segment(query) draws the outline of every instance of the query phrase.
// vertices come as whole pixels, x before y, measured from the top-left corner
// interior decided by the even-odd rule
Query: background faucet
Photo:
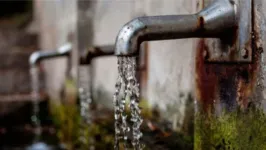
[[[29,62],[30,66],[35,66],[41,61],[45,59],[47,59],[59,57],[66,56],[70,56],[70,53],[72,49],[72,44],[68,43],[65,44],[57,49],[56,51],[37,51],[31,54],[30,59],[29,57]]]
[[[90,83],[85,83],[89,85],[84,85],[84,83],[78,83],[80,84],[80,88],[82,88],[81,84],[82,85],[90,89],[86,89],[90,91],[87,91],[90,93],[88,98],[89,98],[92,103],[94,102],[92,97],[92,93],[93,87],[92,88],[93,77],[92,73],[93,67],[91,64],[91,61],[95,58],[99,57],[108,56],[114,55],[115,50],[115,46],[113,45],[105,45],[101,46],[96,46],[88,48],[85,52],[80,55],[79,62],[80,66],[84,66],[89,67],[86,69],[89,69],[89,76],[85,78],[89,78],[89,81],[79,81],[82,82],[88,82]],[[84,78],[85,77],[79,77],[80,80]],[[87,65],[89,66],[86,66]]]
[[[90,65],[92,60],[95,58],[100,57],[107,56],[111,56],[115,54],[115,45],[105,45],[101,46],[97,46],[89,48],[82,54],[81,55],[79,61],[80,61],[80,65]],[[137,66],[137,70],[140,71],[142,70],[140,69],[145,69],[140,67],[142,66]],[[92,74],[91,76],[90,74],[91,82],[93,79]],[[92,70],[92,66],[88,66],[91,68]],[[91,85],[92,86],[92,82]],[[91,88],[92,91],[92,87]]]
[[[87,51],[85,51],[82,55],[81,53],[80,60],[80,65],[83,65],[90,64],[92,60],[93,59],[97,57],[107,56],[114,55],[115,47],[114,45],[106,45],[102,46],[96,46],[88,48]]]
[[[80,109],[80,113],[82,117],[87,124],[91,124],[91,115],[90,110],[93,105],[94,105],[93,92],[93,67],[91,64],[92,59],[99,57],[114,55],[114,45],[105,45],[103,46],[96,46],[88,48],[85,52],[80,55],[79,61],[79,65],[80,65],[78,70],[79,78],[78,88],[80,103],[81,108]]]

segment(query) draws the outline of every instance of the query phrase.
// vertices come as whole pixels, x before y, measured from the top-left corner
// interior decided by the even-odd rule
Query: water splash
[[[132,144],[135,149],[141,149],[140,143],[139,141],[142,135],[140,131],[140,126],[142,122],[142,120],[140,114],[141,112],[138,106],[139,102],[139,85],[136,78],[136,58],[132,57],[118,57],[118,78],[115,86],[116,90],[114,96],[114,103],[115,109],[114,107],[115,125],[115,149],[119,149],[119,142],[122,138],[124,141],[124,147],[127,148],[128,132],[129,134],[130,128],[127,122],[127,115],[125,111],[126,109],[126,99],[130,100],[129,106],[131,111],[131,121],[133,122],[132,133],[133,137],[132,138]]]
[[[39,72],[38,67],[34,66],[33,65],[30,69],[31,81],[32,92],[31,95],[33,103],[33,113],[31,117],[31,119],[33,123],[35,130],[35,141],[38,140],[39,136],[40,136],[41,132],[40,120],[38,114],[39,116],[39,103],[40,99],[39,90]]]

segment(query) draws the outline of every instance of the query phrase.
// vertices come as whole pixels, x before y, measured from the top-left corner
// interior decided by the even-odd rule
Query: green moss
[[[79,112],[79,109],[77,105],[64,105],[60,104],[62,105],[52,105],[52,109],[53,121],[56,127],[57,135],[60,141],[66,145],[68,150],[79,149],[88,149],[92,146],[96,148],[97,149],[108,149],[108,148],[113,146],[113,140],[114,142],[113,133],[113,126],[110,126],[110,124],[113,124],[113,118],[109,119],[101,120],[96,123],[92,123],[89,125],[83,122]],[[85,137],[82,140],[81,137]]]
[[[79,123],[81,119],[78,109],[75,105],[52,105],[52,109],[51,107],[53,117],[53,121],[56,127],[57,131],[57,135],[59,139],[62,143],[66,144],[68,150],[69,150],[73,149],[76,142],[79,137],[79,132],[78,132],[80,127]]]
[[[208,149],[212,150],[221,149],[228,150],[232,149],[237,150],[266,150],[266,115],[262,110],[258,109],[251,109],[245,112],[240,111],[230,112],[225,112],[218,116],[213,115],[209,116],[198,114],[196,116],[195,124],[194,147],[197,150],[208,150]]]
[[[73,79],[67,78],[65,81],[64,86],[63,101],[64,104],[76,104],[78,95],[77,90],[77,88],[78,90],[77,85]]]
[[[142,111],[141,114],[143,118],[150,119],[153,117],[152,110],[151,106],[149,105],[148,100],[142,99],[141,101],[140,99],[139,107],[140,107]]]

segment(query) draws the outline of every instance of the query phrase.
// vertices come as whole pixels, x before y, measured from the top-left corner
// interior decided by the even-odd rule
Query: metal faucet
[[[114,55],[115,50],[115,46],[113,45],[105,45],[103,46],[96,46],[88,48],[87,51],[85,51],[82,55],[81,53],[80,60],[80,65],[83,65],[90,64],[92,60],[93,59],[97,57],[107,56]]]
[[[35,66],[41,61],[45,59],[48,59],[58,57],[65,56],[69,56],[72,49],[72,44],[68,43],[65,44],[57,49],[56,51],[37,51],[31,54],[30,58],[29,59],[29,63],[31,66]]]
[[[219,38],[223,33],[237,25],[236,9],[235,5],[232,1],[228,0],[216,0],[204,9],[198,13],[190,15],[177,15],[155,16],[151,16],[141,17],[134,19],[122,27],[116,39],[115,51],[115,55],[121,56],[125,55],[128,56],[134,55],[138,55],[140,44],[144,41],[165,40],[170,39],[193,38],[199,37],[203,38],[206,37],[210,37]]]

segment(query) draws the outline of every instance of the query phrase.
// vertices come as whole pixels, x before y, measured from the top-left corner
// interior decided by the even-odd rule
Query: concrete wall
[[[164,115],[171,120],[177,120],[182,121],[185,109],[185,105],[189,95],[193,89],[193,68],[194,64],[193,49],[193,39],[184,39],[182,40],[176,40],[162,41],[150,42],[149,45],[150,51],[149,56],[148,99],[150,103],[154,106],[156,105],[162,110]],[[162,15],[185,14],[190,14],[194,12],[193,4],[192,0],[170,0],[166,1],[154,0],[147,0],[147,7],[146,9],[147,15]]]
[[[95,2],[95,10],[94,23],[93,21],[94,27],[94,33],[93,44],[97,45],[114,44],[116,36],[121,27],[132,18],[132,12],[134,11],[134,7],[132,8],[134,1],[117,1],[114,0],[110,1],[99,1]],[[95,93],[94,94],[97,99],[100,103],[106,104],[110,107],[112,107],[112,97],[117,76],[117,60],[114,56],[112,57],[98,58],[93,62],[94,72],[94,89]]]
[[[76,32],[77,26],[76,28],[77,14],[77,4],[75,0],[53,1],[36,0],[35,3],[36,16],[38,21],[40,33],[40,38],[39,43],[42,50],[49,50],[53,51],[60,46],[68,42],[76,43]],[[44,64],[46,72],[46,83],[47,91],[51,98],[55,100],[59,100],[65,78],[67,65],[67,58],[61,58],[57,59],[49,60],[45,61]],[[71,72],[73,77],[77,76],[75,71],[76,67],[73,67]],[[78,65],[77,64],[71,64],[74,66]],[[74,46],[74,50],[77,51]],[[76,60],[71,62],[77,62]]]

